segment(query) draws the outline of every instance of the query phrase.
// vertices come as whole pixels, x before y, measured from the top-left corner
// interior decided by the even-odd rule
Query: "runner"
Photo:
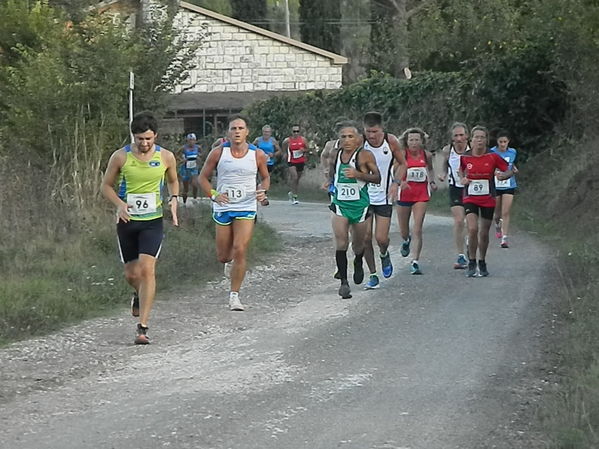
[[[333,130],[335,138],[331,139],[326,142],[320,155],[320,164],[325,180],[323,185],[323,189],[328,191],[329,196],[333,194],[334,190],[334,186],[331,182],[332,177],[331,174],[334,169],[337,154],[339,150],[339,141],[338,136],[340,129],[345,123],[350,121],[346,118],[338,118],[335,123]]]
[[[472,129],[472,148],[470,153],[461,157],[460,164],[460,182],[465,187],[463,200],[467,223],[469,240],[468,251],[469,261],[466,276],[471,277],[476,276],[477,257],[477,249],[479,254],[478,264],[479,276],[489,276],[485,259],[489,242],[489,231],[492,221],[496,203],[495,198],[495,192],[494,175],[500,180],[508,179],[513,174],[507,162],[496,153],[488,152],[488,130],[481,126],[477,126]]]
[[[267,166],[267,155],[261,150],[246,141],[249,133],[246,118],[236,114],[229,121],[229,141],[211,151],[199,175],[200,187],[213,202],[213,218],[216,223],[216,250],[218,260],[225,264],[225,272],[230,268],[231,287],[229,297],[229,306],[231,311],[243,311],[245,307],[240,301],[239,293],[246,271],[246,253],[253,233],[258,201],[263,202],[266,198],[266,192],[270,186],[270,177]],[[217,169],[217,188],[213,190],[210,178]],[[258,173],[261,179],[261,184],[255,186]]]
[[[289,200],[293,204],[299,204],[298,197],[298,191],[299,181],[303,173],[304,167],[307,160],[306,155],[308,152],[308,143],[306,139],[300,135],[300,125],[292,125],[292,136],[285,138],[282,144],[283,150],[287,154],[288,170],[288,178],[290,189],[288,193]]]
[[[181,163],[179,173],[183,186],[182,198],[185,205],[187,201],[190,182],[192,186],[192,192],[194,200],[197,200],[198,194],[198,187],[196,178],[199,172],[199,159],[200,147],[197,143],[197,139],[195,133],[191,133],[186,136],[186,143],[180,150],[180,159]]]
[[[157,121],[151,113],[143,112],[134,116],[130,128],[134,138],[134,143],[114,152],[110,158],[102,183],[102,193],[117,209],[117,231],[119,248],[126,280],[135,290],[131,303],[131,312],[134,317],[139,317],[135,344],[146,344],[150,342],[147,334],[150,315],[156,292],[155,266],[161,247],[163,235],[163,204],[161,192],[165,175],[170,196],[168,201],[174,226],[178,226],[177,213],[177,199],[179,189],[176,158],[173,153],[155,144],[157,133]],[[117,195],[115,187],[118,180],[119,190]]]
[[[352,248],[355,254],[353,279],[356,284],[362,283],[364,277],[363,264],[364,238],[366,231],[366,219],[369,212],[368,183],[380,183],[380,175],[373,154],[367,151],[363,151],[361,144],[361,137],[357,125],[352,122],[348,122],[340,126],[339,138],[340,142],[340,149],[337,154],[333,172],[329,182],[334,188],[330,208],[333,213],[332,220],[332,226],[335,239],[336,253],[335,255],[338,275],[341,283],[338,293],[343,298],[351,298],[351,291],[347,278],[347,251],[349,244],[349,233],[351,227],[352,241]]]
[[[465,214],[462,200],[463,196],[463,187],[459,182],[459,173],[460,157],[470,151],[468,128],[465,124],[457,122],[453,124],[450,130],[452,142],[442,149],[443,161],[443,170],[445,173],[439,175],[438,178],[443,183],[447,177],[449,185],[449,202],[454,222],[453,227],[453,234],[457,252],[457,259],[454,265],[454,269],[465,269],[469,265],[464,252],[465,240]]]
[[[268,160],[267,165],[269,173],[273,171],[277,157],[281,155],[281,149],[276,139],[272,138],[272,129],[269,125],[265,125],[262,129],[262,136],[255,139],[253,144],[264,151],[264,153],[268,156]]]
[[[495,212],[494,217],[496,232],[496,237],[501,240],[500,246],[503,248],[509,248],[508,237],[510,221],[510,214],[514,196],[517,186],[515,175],[505,180],[495,179],[496,192],[497,192]],[[509,147],[510,139],[509,134],[505,131],[501,131],[497,133],[497,146],[491,148],[491,152],[495,152],[509,164],[509,169],[515,174],[519,173],[515,164],[517,159],[517,151],[513,148]]]
[[[374,226],[374,234],[379,250],[383,276],[388,279],[393,273],[393,267],[388,249],[390,241],[389,235],[393,206],[393,200],[390,196],[390,188],[392,181],[392,171],[395,160],[399,167],[398,175],[400,179],[404,179],[406,172],[406,166],[404,154],[401,150],[399,141],[395,135],[386,133],[383,128],[383,119],[381,114],[377,112],[367,112],[363,118],[364,132],[364,149],[368,150],[374,155],[381,177],[381,183],[369,183],[368,188],[371,215],[366,220],[367,231],[366,235],[364,256],[370,272],[369,279],[364,289],[375,289],[379,287],[379,280],[377,273],[372,239]]]
[[[401,184],[401,188],[394,187],[391,192],[398,200],[398,219],[401,235],[403,239],[400,252],[403,257],[413,254],[410,267],[412,276],[422,274],[419,260],[422,248],[422,230],[428,202],[432,191],[437,190],[432,163],[432,154],[425,149],[427,135],[420,128],[410,128],[404,132],[400,139],[404,152],[407,168],[405,177],[400,177],[396,167],[395,185]],[[413,228],[411,234],[409,227],[410,217],[413,212]]]

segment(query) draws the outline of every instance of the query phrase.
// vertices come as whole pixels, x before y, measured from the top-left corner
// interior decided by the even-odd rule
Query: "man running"
[[[379,248],[383,277],[388,278],[393,274],[393,267],[388,249],[390,241],[389,235],[393,206],[393,199],[390,199],[390,187],[392,183],[392,171],[395,159],[400,180],[405,177],[406,167],[404,153],[401,151],[399,141],[395,135],[386,133],[383,128],[383,122],[382,115],[377,112],[367,112],[363,119],[365,141],[364,142],[364,149],[369,150],[374,156],[381,178],[380,183],[369,183],[368,188],[371,215],[366,219],[366,235],[364,256],[370,272],[369,279],[364,289],[375,289],[379,287],[379,280],[377,273],[372,239],[374,226],[374,234]]]
[[[497,195],[496,200],[497,202],[494,217],[497,238],[501,239],[500,246],[507,249],[509,247],[508,238],[511,214],[511,209],[517,185],[515,175],[508,179],[502,180],[496,179],[495,184]],[[515,174],[519,173],[516,166],[517,156],[517,150],[513,148],[509,147],[510,139],[509,134],[503,130],[497,133],[497,145],[489,151],[495,152],[509,164],[509,169]]]
[[[262,150],[268,156],[268,160],[267,165],[269,173],[272,173],[273,169],[274,169],[276,157],[280,156],[281,152],[281,149],[277,141],[272,135],[272,129],[269,125],[265,125],[262,129],[262,135],[254,140],[253,144]]]
[[[173,153],[155,144],[157,133],[157,121],[151,113],[143,112],[134,116],[130,128],[134,138],[134,143],[114,152],[110,158],[102,183],[102,193],[117,209],[117,230],[119,249],[124,266],[125,278],[135,291],[132,298],[131,309],[132,315],[139,318],[135,344],[149,344],[148,324],[156,290],[155,267],[157,258],[160,252],[163,236],[163,204],[161,192],[165,176],[170,196],[168,200],[174,225],[178,227],[177,212],[177,199],[179,188],[177,176],[177,162]],[[114,187],[118,180],[118,195]]]
[[[182,193],[183,203],[186,205],[190,183],[192,184],[192,194],[194,199],[197,199],[198,191],[197,181],[196,179],[199,173],[199,158],[200,148],[197,143],[197,139],[195,133],[189,133],[186,137],[186,143],[180,150],[180,157],[181,163],[179,173],[183,186]]]
[[[469,265],[464,252],[465,240],[465,215],[463,203],[463,194],[464,188],[459,182],[459,175],[460,157],[470,151],[468,128],[464,123],[455,122],[450,128],[451,138],[451,143],[442,149],[443,160],[442,173],[437,177],[442,183],[448,178],[449,190],[449,201],[454,223],[453,226],[453,233],[455,244],[457,251],[457,259],[454,265],[454,269],[465,269]]]
[[[468,229],[468,253],[469,261],[466,276],[471,277],[476,277],[477,255],[478,249],[478,268],[480,276],[485,277],[489,275],[485,258],[489,242],[489,231],[492,221],[496,203],[495,198],[495,189],[494,176],[501,180],[507,179],[513,175],[512,171],[508,169],[508,163],[496,153],[488,152],[488,145],[489,135],[487,129],[481,126],[477,126],[472,129],[472,148],[470,153],[462,156],[460,162],[460,182],[464,187],[464,194],[463,201]]]
[[[351,291],[347,278],[347,251],[349,244],[349,232],[351,227],[352,239],[352,248],[355,254],[353,279],[356,284],[362,283],[364,277],[363,264],[363,257],[366,228],[366,221],[369,211],[368,183],[380,183],[380,175],[374,156],[368,151],[364,151],[361,145],[362,139],[356,124],[349,122],[340,126],[339,139],[340,152],[338,151],[330,181],[333,186],[332,200],[330,208],[333,213],[332,220],[332,226],[335,239],[336,252],[335,256],[338,276],[341,282],[338,293],[343,298],[351,298]]]
[[[296,124],[292,126],[292,135],[284,139],[282,144],[283,150],[287,155],[288,171],[288,180],[290,188],[288,195],[289,199],[292,204],[299,204],[298,195],[299,181],[303,173],[304,167],[307,160],[306,154],[308,153],[308,142],[300,133],[300,126]]]
[[[266,198],[266,192],[270,186],[270,177],[267,166],[268,158],[264,152],[247,142],[249,131],[245,117],[237,115],[230,118],[228,141],[212,150],[208,156],[199,176],[200,187],[213,202],[213,218],[216,223],[216,247],[217,257],[220,262],[227,264],[233,261],[230,274],[231,279],[229,299],[230,311],[243,311],[245,308],[239,297],[240,288],[246,273],[246,254],[253,233],[258,201],[263,202]],[[217,171],[217,188],[213,190],[210,178],[215,170]],[[257,173],[262,182],[256,186]]]

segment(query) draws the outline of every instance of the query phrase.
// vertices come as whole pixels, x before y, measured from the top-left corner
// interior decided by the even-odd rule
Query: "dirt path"
[[[547,250],[525,235],[514,237],[515,246],[506,252],[493,247],[489,256],[489,279],[465,279],[462,272],[451,270],[450,223],[446,218],[427,216],[422,276],[407,275],[407,262],[392,248],[396,274],[379,290],[366,292],[353,285],[354,298],[342,301],[336,294],[329,218],[325,206],[304,204],[295,207],[276,201],[261,216],[283,232],[285,251],[250,271],[242,295],[249,308],[245,313],[230,313],[226,307],[227,282],[219,280],[169,301],[158,301],[152,327],[153,344],[147,347],[131,346],[133,322],[126,314],[86,322],[53,335],[16,344],[0,351],[0,448],[32,448],[292,448],[539,448],[542,440],[530,425],[534,405],[545,385],[542,369],[542,342],[551,329],[546,279],[552,275]]]

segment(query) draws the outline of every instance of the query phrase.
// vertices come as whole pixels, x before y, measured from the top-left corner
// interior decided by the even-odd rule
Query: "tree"
[[[337,1],[307,0],[301,0],[299,8],[300,22],[300,29],[302,41],[320,48],[337,53],[339,53],[341,48],[341,38],[340,34],[341,16],[341,2]]]
[[[269,29],[267,13],[268,13],[267,0],[231,0],[232,16],[237,19],[259,26],[263,28]]]

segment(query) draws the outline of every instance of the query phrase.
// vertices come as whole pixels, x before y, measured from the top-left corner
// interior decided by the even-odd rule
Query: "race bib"
[[[510,186],[510,179],[500,180],[496,177],[495,178],[495,186],[498,188],[509,188]]]
[[[247,194],[246,190],[242,187],[225,186],[222,192],[227,194],[230,203],[237,203],[242,201],[246,199]]]
[[[189,169],[193,169],[197,167],[197,161],[195,160],[190,160],[186,161],[186,168]]]
[[[302,150],[293,150],[292,152],[292,156],[295,160],[296,159],[303,157],[304,153]]]
[[[381,194],[385,194],[385,187],[381,184],[368,183],[368,192],[370,196],[377,196]]]
[[[489,184],[489,180],[472,180],[468,185],[468,195],[475,196],[486,195],[490,194]]]
[[[157,211],[156,193],[149,193],[147,194],[128,194],[127,199],[128,211],[130,215],[140,215],[154,213]]]
[[[427,172],[426,168],[422,167],[412,167],[407,169],[407,176],[406,178],[408,182],[426,182],[427,178]]]
[[[337,183],[337,199],[343,201],[355,201],[360,199],[360,189],[358,183]]]

